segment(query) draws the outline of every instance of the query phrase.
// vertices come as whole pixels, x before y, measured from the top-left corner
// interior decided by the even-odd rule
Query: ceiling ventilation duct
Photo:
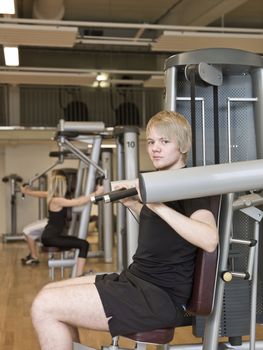
[[[58,20],[62,20],[64,16],[65,11],[64,0],[35,0],[33,6],[33,18],[38,19]]]

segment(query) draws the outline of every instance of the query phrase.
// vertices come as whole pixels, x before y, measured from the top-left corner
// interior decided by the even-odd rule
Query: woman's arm
[[[90,202],[90,198],[93,196],[96,196],[101,194],[105,192],[104,191],[103,186],[97,186],[95,191],[92,193],[86,196],[82,196],[75,198],[69,199],[61,197],[56,197],[52,198],[52,204],[56,206],[57,207],[70,207],[81,206],[86,204]]]
[[[38,191],[30,189],[31,188],[27,185],[25,186],[21,186],[20,189],[21,193],[34,197],[41,198],[47,198],[48,192],[46,191]]]
[[[90,202],[90,195],[86,195],[88,196],[82,196],[75,198],[69,199],[62,197],[56,197],[52,198],[52,204],[56,206],[57,207],[70,207],[81,206],[86,204]]]
[[[203,249],[208,252],[214,251],[218,243],[219,238],[218,236],[218,232],[214,216],[210,211],[205,209],[201,209],[196,211],[189,217],[188,217],[161,203],[152,203],[146,205],[158,215],[165,221],[180,235],[186,240],[192,244]]]

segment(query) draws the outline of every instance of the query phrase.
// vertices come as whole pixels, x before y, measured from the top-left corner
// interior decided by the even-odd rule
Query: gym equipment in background
[[[17,197],[17,192],[21,192],[20,191],[17,185],[23,181],[22,177],[16,174],[11,174],[3,177],[2,180],[5,183],[10,185],[10,232],[8,233],[3,234],[2,238],[4,242],[12,241],[16,240],[25,239],[22,237],[24,237],[22,233],[17,233],[17,205],[16,201]]]

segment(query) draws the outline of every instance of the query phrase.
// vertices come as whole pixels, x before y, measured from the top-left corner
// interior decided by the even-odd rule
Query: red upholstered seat
[[[158,344],[167,344],[172,341],[174,334],[174,328],[167,328],[163,329],[157,329],[152,331],[146,332],[142,332],[131,334],[127,336],[124,336],[135,341],[140,342]]]
[[[57,247],[52,247],[42,246],[41,249],[42,252],[49,253],[55,253],[63,251],[59,248]]]

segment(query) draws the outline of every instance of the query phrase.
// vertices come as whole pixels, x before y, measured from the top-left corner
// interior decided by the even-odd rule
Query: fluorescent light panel
[[[0,13],[3,14],[15,14],[15,7],[14,0],[0,0]]]
[[[4,46],[4,54],[5,62],[6,66],[19,66],[19,56],[18,47],[12,47]]]
[[[165,31],[163,33],[152,46],[152,51],[159,51],[180,52],[192,50],[196,49],[211,48],[231,48],[244,50],[256,53],[263,53],[263,35],[261,34],[215,33],[193,32]]]
[[[75,43],[75,39],[79,28],[74,27],[52,26],[35,25],[9,24],[0,24],[0,42],[5,45],[14,45],[35,46],[58,47],[73,47]]]
[[[96,79],[98,82],[107,81],[109,77],[107,73],[99,73],[96,78]]]
[[[69,73],[35,72],[9,71],[0,71],[0,83],[5,84],[25,84],[40,85],[38,84],[45,85],[61,85],[80,86],[78,85],[85,86],[91,86],[96,79],[96,74],[79,74]]]
[[[93,87],[97,87],[106,88],[110,86],[110,85],[109,81],[101,81],[95,80],[97,81],[94,81],[92,85]]]

